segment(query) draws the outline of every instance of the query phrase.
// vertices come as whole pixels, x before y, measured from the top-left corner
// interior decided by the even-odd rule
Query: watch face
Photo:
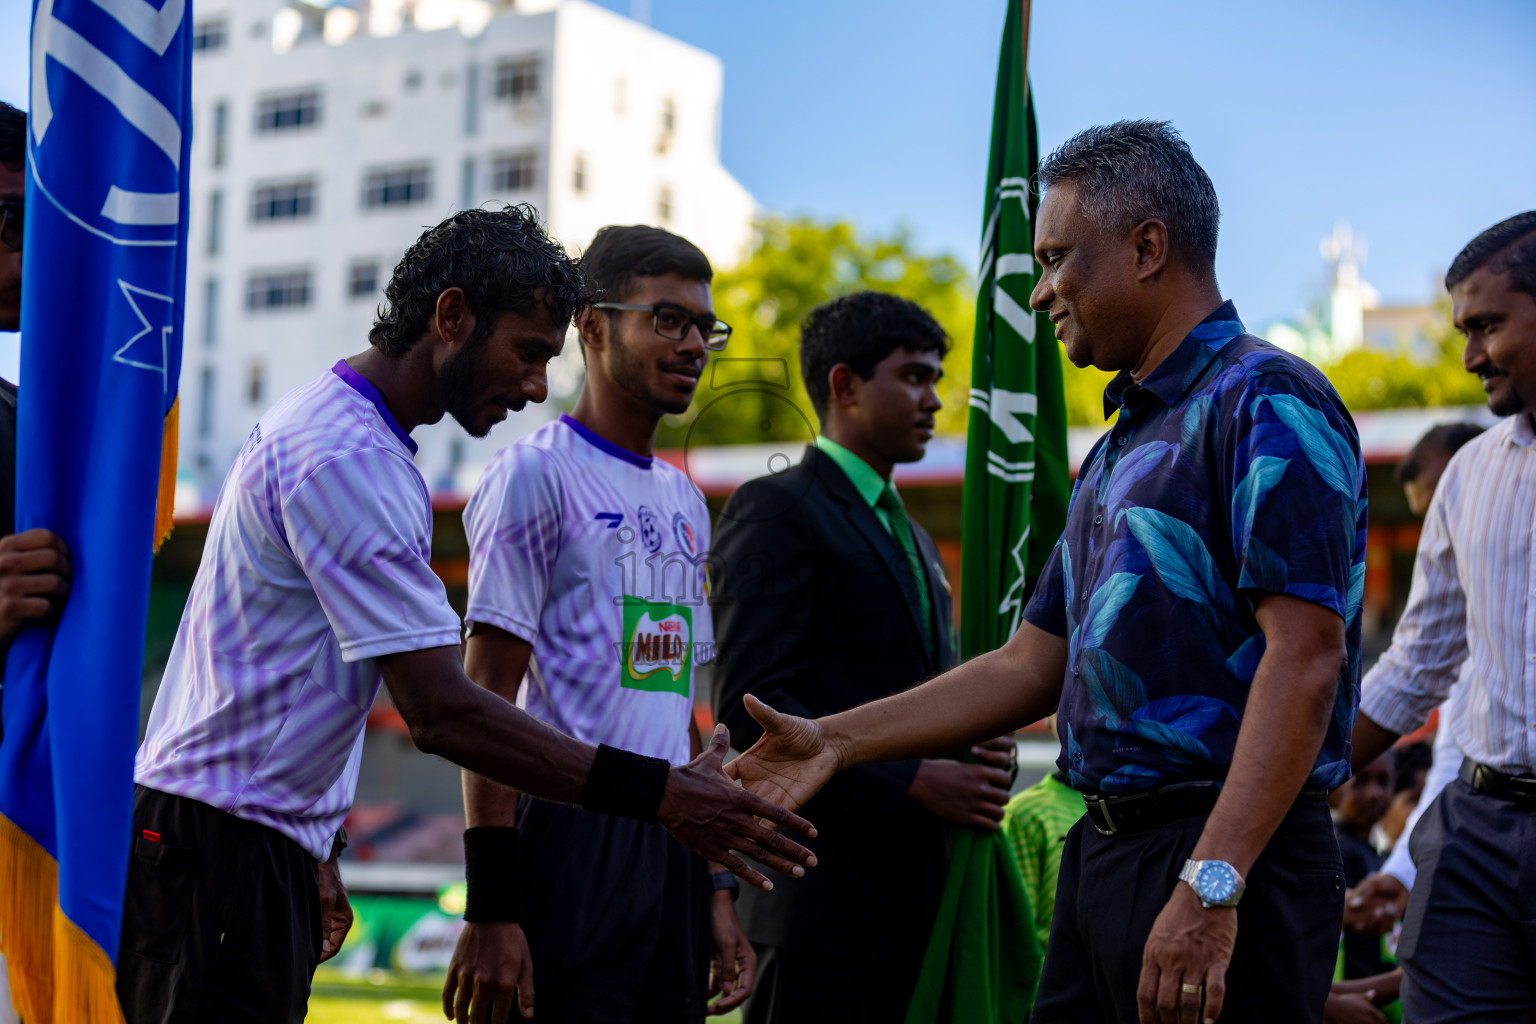
[[[1207,862],[1200,867],[1193,887],[1198,895],[1207,903],[1218,904],[1233,898],[1237,887],[1237,874],[1231,866],[1220,862]]]

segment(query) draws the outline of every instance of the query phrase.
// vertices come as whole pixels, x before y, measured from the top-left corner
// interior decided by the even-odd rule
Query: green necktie
[[[926,572],[901,500],[893,486],[888,484],[878,497],[877,506],[886,512],[890,531],[905,553],[910,568],[917,597],[925,647],[931,651],[933,644],[930,604]]]

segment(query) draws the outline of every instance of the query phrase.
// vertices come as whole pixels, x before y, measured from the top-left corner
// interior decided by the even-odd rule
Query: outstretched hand
[[[764,734],[750,749],[726,766],[725,771],[750,791],[784,808],[799,809],[840,769],[839,756],[816,721],[779,713],[749,694],[743,698],[745,709],[764,729]]]
[[[774,830],[773,824],[786,825],[808,837],[816,834],[811,824],[791,811],[733,782],[723,769],[723,758],[729,746],[729,730],[718,724],[705,749],[685,767],[672,769],[656,816],[678,841],[707,859],[719,863],[756,888],[771,889],[773,884],[761,873],[749,866],[738,854],[743,854],[773,869],[798,877],[817,862],[812,853],[789,837]]]

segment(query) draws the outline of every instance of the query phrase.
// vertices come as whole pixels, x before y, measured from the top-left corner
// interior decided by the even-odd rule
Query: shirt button
[[[1100,515],[1096,517],[1095,521],[1095,525],[1101,525],[1103,521],[1103,517],[1101,513]]]
[[[1117,446],[1124,447],[1127,443],[1128,440],[1127,436],[1122,436],[1117,439]]]

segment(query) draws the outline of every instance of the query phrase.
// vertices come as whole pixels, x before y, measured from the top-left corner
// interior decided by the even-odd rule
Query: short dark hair
[[[567,324],[584,303],[581,267],[543,229],[532,206],[523,204],[496,209],[476,208],[458,212],[423,233],[397,263],[369,337],[373,346],[392,357],[408,352],[428,329],[440,294],[454,286],[463,289],[469,309],[477,322],[472,341],[490,334],[500,311],[526,315],[540,307],[555,324]]]
[[[938,352],[942,359],[949,350],[950,340],[938,322],[917,303],[895,295],[871,291],[862,291],[839,298],[814,308],[801,323],[800,359],[802,377],[818,417],[824,420],[830,403],[830,370],[839,364],[847,364],[863,381],[872,378],[876,366],[898,348],[913,352]]]
[[[4,101],[0,101],[0,163],[12,169],[23,166],[25,161],[26,143],[27,113]]]
[[[1433,760],[1433,749],[1430,743],[1423,741],[1415,741],[1396,745],[1391,751],[1395,774],[1394,792],[1401,792],[1414,787],[1417,777],[1430,770]],[[1449,728],[1448,724],[1442,719],[1438,728]]]
[[[1437,425],[1426,432],[1412,447],[1395,468],[1394,475],[1399,485],[1405,485],[1419,478],[1432,457],[1441,456],[1448,459],[1469,441],[1484,432],[1484,427],[1473,423],[1459,422]]]
[[[1195,160],[1190,148],[1168,121],[1130,120],[1083,130],[1060,146],[1040,166],[1037,179],[1044,188],[1070,181],[1076,186],[1082,213],[1103,231],[1122,235],[1147,219],[1162,220],[1168,231],[1171,250],[1185,258],[1188,263],[1202,269],[1214,268],[1220,217],[1219,203],[1211,179]]]
[[[622,302],[633,293],[635,279],[675,273],[685,278],[710,283],[713,277],[713,269],[705,254],[693,243],[664,229],[647,225],[615,226],[609,225],[600,229],[582,256],[581,262],[590,300]]]
[[[1513,216],[1482,232],[1461,250],[1446,273],[1445,284],[1448,292],[1485,265],[1491,273],[1509,273],[1511,288],[1536,297],[1536,209]]]

